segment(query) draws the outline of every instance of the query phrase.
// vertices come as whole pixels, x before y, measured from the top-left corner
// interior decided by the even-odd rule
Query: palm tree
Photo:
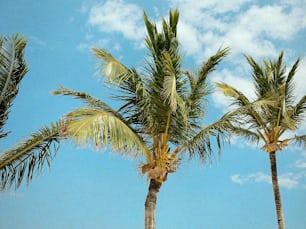
[[[306,147],[306,135],[297,135],[298,128],[304,119],[306,111],[306,94],[295,104],[296,99],[294,95],[294,76],[299,65],[300,59],[297,59],[288,73],[286,71],[286,66],[283,62],[284,53],[282,51],[275,61],[271,61],[263,60],[263,67],[255,61],[252,57],[246,55],[246,59],[252,68],[252,76],[255,87],[256,96],[255,100],[248,99],[243,93],[231,86],[224,83],[216,83],[223,93],[231,98],[233,102],[231,106],[235,107],[235,111],[236,120],[240,120],[240,122],[233,123],[232,130],[234,133],[256,143],[263,142],[262,150],[269,154],[271,174],[278,224],[279,229],[284,229],[285,226],[277,173],[276,154],[292,142]],[[296,134],[288,137],[293,131]]]
[[[139,166],[142,174],[146,174],[149,181],[148,193],[145,202],[145,229],[155,229],[155,214],[157,195],[162,185],[166,180],[169,173],[175,173],[186,153],[191,157],[197,156],[203,160],[209,159],[212,154],[211,136],[215,136],[220,147],[220,136],[224,137],[226,127],[229,117],[225,116],[221,119],[205,127],[202,122],[205,115],[205,107],[203,101],[209,92],[206,80],[209,73],[213,71],[218,63],[228,54],[229,48],[219,50],[202,65],[195,74],[182,69],[182,58],[179,52],[179,43],[177,37],[177,26],[180,13],[176,10],[169,12],[169,21],[162,19],[162,32],[158,32],[156,25],[150,21],[145,13],[144,18],[147,31],[146,44],[150,54],[147,60],[147,66],[145,71],[140,73],[134,68],[125,66],[104,49],[94,48],[93,52],[103,63],[102,71],[107,83],[118,90],[117,99],[119,108],[115,110],[105,103],[83,92],[79,92],[61,87],[53,94],[73,96],[86,102],[87,106],[73,111],[65,116],[66,123],[62,135],[73,140],[78,144],[87,144],[99,148],[103,148],[108,145],[115,151],[135,157],[142,156],[144,160]]]
[[[91,145],[99,149],[103,149],[108,145],[114,151],[134,157],[142,157],[143,160],[139,167],[142,173],[147,175],[149,183],[148,193],[145,202],[145,229],[155,229],[155,211],[158,192],[170,173],[174,173],[178,168],[181,162],[186,156],[199,158],[204,161],[211,158],[213,151],[211,137],[216,138],[217,146],[220,150],[221,138],[226,136],[225,129],[229,126],[230,115],[225,115],[219,120],[209,125],[203,125],[203,119],[206,114],[204,100],[210,92],[206,81],[209,74],[228,53],[228,48],[221,49],[202,64],[197,72],[190,72],[182,69],[182,58],[179,51],[179,43],[177,37],[177,26],[179,18],[179,12],[175,10],[169,12],[169,21],[162,19],[162,32],[158,32],[156,25],[150,21],[144,12],[144,19],[147,30],[146,44],[150,54],[147,60],[146,70],[141,73],[134,68],[125,66],[104,49],[94,47],[93,52],[102,62],[102,74],[105,75],[106,83],[119,91],[116,97],[119,108],[114,109],[106,103],[86,93],[62,87],[52,92],[57,95],[72,96],[83,101],[87,106],[72,111],[55,125],[45,128],[14,148],[7,151],[0,158],[0,171],[5,171],[5,180],[14,180],[15,165],[21,161],[23,166],[30,165],[30,172],[27,177],[32,178],[32,167],[38,163],[36,159],[31,160],[32,157],[37,158],[31,149],[37,145],[36,153],[46,152],[50,155],[50,145],[62,139],[69,139],[81,144]],[[48,164],[51,157],[45,157]],[[11,182],[3,182],[9,186]],[[37,172],[43,166],[38,166]],[[17,179],[19,185],[21,179]]]
[[[0,175],[1,181],[0,186],[0,190],[3,190],[13,185],[17,188],[25,175],[28,183],[31,180],[35,171],[40,172],[46,161],[49,164],[54,155],[53,151],[50,151],[51,146],[58,147],[54,145],[59,139],[58,132],[61,122],[59,122],[49,127],[44,127],[36,133],[31,134],[31,136],[10,149],[0,154]],[[17,33],[10,38],[6,37],[0,37],[0,119],[0,139],[8,135],[3,130],[3,129],[9,114],[10,109],[19,89],[19,84],[28,71],[28,68],[24,56],[24,50],[28,41]]]

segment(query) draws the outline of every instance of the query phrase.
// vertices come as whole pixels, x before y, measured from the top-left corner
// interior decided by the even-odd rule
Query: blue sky
[[[97,60],[90,52],[91,47],[98,46],[106,49],[127,66],[143,67],[146,52],[143,41],[145,33],[142,17],[143,10],[159,25],[161,17],[167,16],[170,7],[180,9],[179,35],[186,68],[193,69],[220,47],[231,46],[231,54],[210,77],[211,81],[223,81],[235,86],[252,97],[253,93],[249,68],[242,54],[249,54],[259,61],[263,58],[276,58],[281,50],[285,50],[285,61],[289,67],[300,56],[302,60],[296,79],[296,97],[306,94],[305,78],[306,74],[306,0],[261,1],[241,0],[214,0],[200,1],[196,0],[136,1],[55,0],[51,1],[18,0],[10,1],[0,0],[0,34],[9,36],[17,32],[28,38],[26,56],[30,71],[22,82],[19,93],[12,108],[6,128],[12,132],[7,139],[1,141],[0,150],[4,150],[40,127],[58,119],[81,104],[69,98],[53,96],[49,93],[60,85],[77,90],[90,92],[94,96],[107,99],[109,90],[97,76]],[[99,229],[134,229],[143,228],[144,206],[148,183],[137,170],[138,160],[131,160],[110,152],[97,152],[91,149],[76,147],[69,142],[63,142],[50,170],[46,169],[27,186],[23,185],[18,191],[9,190],[0,194],[0,229],[65,229]],[[240,139],[232,138],[231,145],[225,144],[220,159],[216,156],[212,164],[204,165],[197,161],[185,161],[175,174],[171,174],[158,195],[157,210],[157,229],[258,229],[271,229],[277,226],[270,175],[268,154]],[[279,177],[284,211],[287,228],[306,229],[306,151],[294,146],[278,154]],[[208,122],[217,118],[225,112],[228,101],[218,93],[213,93],[209,99]],[[306,121],[300,126],[300,133],[306,133]]]

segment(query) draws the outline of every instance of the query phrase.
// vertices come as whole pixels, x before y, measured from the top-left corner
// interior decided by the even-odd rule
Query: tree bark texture
[[[151,179],[150,182],[148,192],[145,203],[145,229],[154,229],[156,228],[155,215],[156,204],[157,198],[157,194],[162,184],[154,179]]]
[[[271,174],[273,188],[274,196],[275,203],[277,216],[278,224],[278,228],[281,229],[285,229],[285,225],[282,207],[280,192],[279,188],[277,171],[276,158],[276,153],[274,152],[270,152],[269,154],[270,158]]]

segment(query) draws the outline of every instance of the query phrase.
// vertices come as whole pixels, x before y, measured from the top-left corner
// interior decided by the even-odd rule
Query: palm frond
[[[299,136],[295,136],[293,140],[295,143],[303,147],[304,148],[306,148],[306,135],[303,135]]]
[[[164,68],[165,78],[163,83],[163,87],[162,94],[163,98],[168,102],[170,106],[172,111],[175,111],[177,106],[177,102],[176,97],[177,99],[176,85],[176,81],[175,70],[173,67],[172,59],[171,58],[169,54],[170,53],[165,52],[163,56],[165,61],[164,64]]]
[[[291,113],[290,118],[293,119],[297,126],[305,119],[306,109],[306,95],[304,95],[298,102],[297,104],[290,109],[288,109],[290,113]]]
[[[59,88],[51,92],[54,95],[73,96],[74,98],[79,99],[89,106],[89,107],[98,108],[102,109],[109,112],[112,112],[112,108],[108,105],[99,99],[95,98],[88,94],[84,92],[77,91],[66,88],[62,86],[59,87]]]
[[[98,149],[104,149],[108,144],[112,150],[129,155],[137,156],[139,153],[143,153],[149,163],[151,161],[150,154],[143,140],[130,126],[113,114],[100,109],[90,108],[82,108],[70,112],[66,117],[67,121],[65,129],[63,134],[73,140],[79,145],[85,144],[86,145],[94,145]]]
[[[4,137],[6,135],[3,131],[3,127],[8,117],[9,111],[13,101],[18,93],[20,83],[23,78],[28,71],[28,68],[24,58],[24,51],[27,41],[27,40],[17,34],[13,35],[11,39],[5,37],[1,39],[0,46],[0,136]]]
[[[212,56],[205,62],[204,62],[195,76],[186,71],[184,72],[188,77],[190,84],[191,87],[190,94],[187,100],[190,107],[190,113],[191,111],[190,117],[199,118],[200,118],[204,115],[203,100],[210,92],[208,85],[206,81],[207,78],[209,74],[210,73],[215,70],[216,67],[220,62],[225,57],[229,54],[229,48],[223,48],[225,49],[220,49]],[[196,112],[192,112],[196,109],[194,108],[198,108]]]
[[[128,69],[116,59],[109,53],[105,50],[100,48],[93,48],[92,50],[95,55],[100,59],[103,61],[102,70],[103,75],[105,75],[108,83],[113,84],[117,86],[126,78],[128,73]]]
[[[232,122],[236,122],[235,114],[227,113],[221,117],[221,118],[214,122],[209,125],[205,126],[188,141],[184,145],[181,149],[183,152],[186,148],[189,152],[190,157],[198,156],[204,163],[207,159],[211,159],[213,155],[213,151],[211,142],[211,138],[214,137],[216,138],[216,143],[218,148],[219,154],[221,149],[221,143],[225,141],[225,140],[229,140],[230,135],[229,134],[233,127]]]
[[[277,103],[277,101],[275,101],[275,97],[267,97],[267,96],[251,102],[243,93],[228,85],[224,83],[216,83],[216,86],[222,91],[225,96],[230,96],[233,102],[231,105],[236,106],[237,111],[239,111],[241,117],[247,118],[247,121],[245,123],[251,124],[252,129],[253,128],[263,128],[267,132],[265,121],[266,116],[261,111],[268,107],[274,106],[275,108],[275,103]]]
[[[57,123],[50,125],[50,127],[43,127],[38,132],[32,133],[30,137],[20,142],[11,148],[7,150],[0,154],[0,174],[1,180],[0,189],[2,190],[14,186],[18,189],[25,176],[27,184],[31,181],[34,174],[39,174],[42,170],[46,163],[50,168],[52,158],[54,158],[59,146],[59,142],[62,138],[60,134],[64,125],[63,126],[63,121],[58,121]]]
[[[295,63],[294,63],[287,76],[286,82],[285,85],[285,91],[286,101],[289,105],[294,102],[294,92],[293,94],[294,88],[294,83],[293,79],[298,68],[300,62],[300,58],[298,58]]]

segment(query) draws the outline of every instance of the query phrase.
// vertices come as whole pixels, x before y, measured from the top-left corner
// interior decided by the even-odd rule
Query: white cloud
[[[30,36],[29,39],[29,41],[34,42],[32,43],[38,46],[45,46],[48,44],[46,42],[35,36]]]
[[[195,56],[196,59],[203,57],[203,53],[206,53],[206,58],[209,53],[208,49],[216,50],[222,45],[231,47],[233,54],[238,55],[241,59],[241,53],[251,54],[254,57],[264,57],[276,56],[278,48],[275,44],[274,40],[287,41],[292,39],[297,32],[306,27],[306,17],[301,8],[303,1],[297,1],[293,4],[289,1],[278,2],[277,4],[266,4],[261,7],[257,1],[242,0],[234,1],[220,0],[222,1],[211,0],[207,1],[189,0],[170,0],[171,7],[176,7],[180,9],[182,25],[179,28],[179,33],[182,40],[183,47],[186,51],[187,55]],[[194,48],[199,46],[200,49]],[[209,36],[206,34],[214,34]]]
[[[297,97],[300,98],[305,95],[306,95],[305,76],[306,78],[306,56],[302,57],[298,68],[295,77],[295,92]]]
[[[296,159],[295,166],[297,168],[302,169],[306,169],[306,152],[304,151],[302,151],[301,156],[297,161]]]
[[[256,172],[258,173],[247,174],[249,175],[244,175],[234,174],[229,178],[233,181],[231,182],[237,183],[241,185],[247,183],[267,183],[271,184],[271,176],[263,173],[261,172]],[[300,184],[300,180],[304,179],[306,177],[306,173],[305,172],[301,172],[299,173],[287,173],[283,174],[278,177],[279,186],[284,188],[291,189],[296,188],[299,186],[303,186],[306,184]]]
[[[111,33],[115,32],[122,33],[124,37],[130,40],[142,40],[145,34],[144,29],[142,13],[142,9],[135,4],[125,3],[119,0],[114,0],[112,1],[108,0],[102,4],[98,4],[91,7],[89,15],[88,23],[92,26],[97,27],[101,32]]]
[[[202,49],[202,44],[200,40],[200,35],[198,31],[194,27],[187,23],[181,20],[179,24],[178,25],[178,35],[179,39],[182,44],[189,44],[188,47],[188,49],[185,49],[186,54],[188,55],[192,55],[192,54],[197,52]]]

